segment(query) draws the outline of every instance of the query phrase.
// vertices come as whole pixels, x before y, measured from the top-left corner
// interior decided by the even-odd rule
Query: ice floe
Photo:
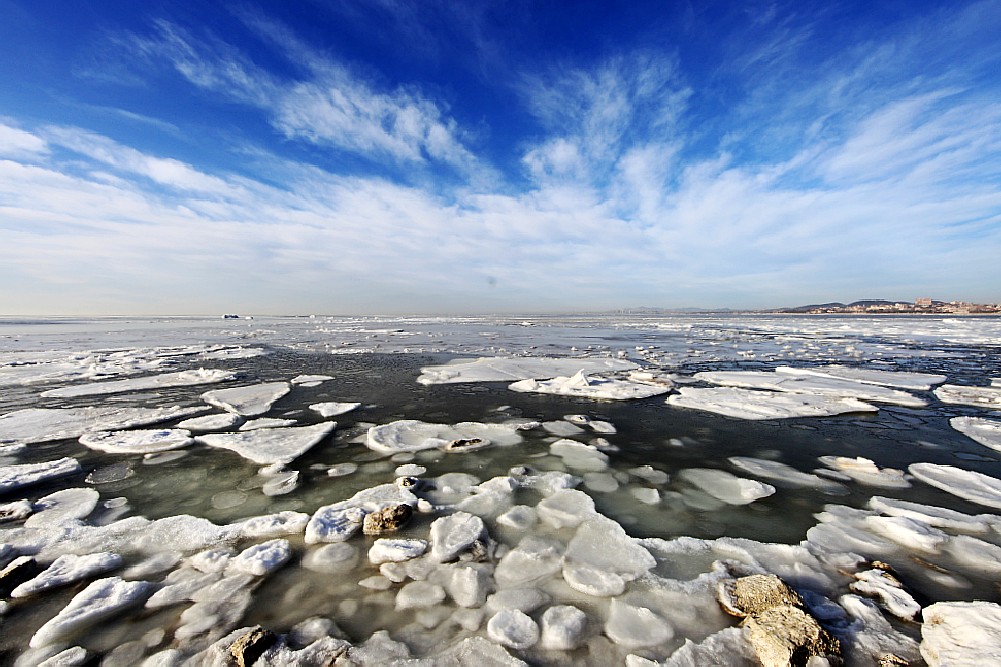
[[[1001,420],[975,417],[955,417],[950,420],[951,426],[955,429],[981,444],[997,451],[1001,452]]]
[[[118,555],[107,551],[84,555],[66,554],[59,557],[54,561],[42,572],[35,577],[17,586],[11,593],[11,597],[20,598],[38,594],[49,589],[68,585],[117,568],[123,563],[122,558]]]
[[[506,609],[496,613],[487,624],[487,632],[490,639],[504,646],[516,649],[526,649],[537,643],[540,637],[539,627],[533,619],[523,612],[516,609]]]
[[[416,420],[399,420],[388,424],[376,426],[369,429],[366,442],[368,447],[378,452],[390,454],[435,449],[441,449],[447,451],[467,451],[493,445],[508,446],[520,443],[522,439],[519,431],[527,425],[491,424],[472,422],[464,422],[453,425],[427,423]]]
[[[951,466],[929,463],[914,463],[909,466],[908,470],[915,477],[924,482],[956,496],[984,506],[1001,509],[1001,480],[989,476],[978,472],[965,470]]]
[[[911,486],[910,482],[904,477],[903,471],[887,468],[880,469],[872,460],[862,457],[851,458],[847,457],[829,455],[819,457],[820,462],[826,466],[843,474],[855,481],[866,485],[885,488],[906,488]]]
[[[976,386],[948,385],[941,385],[933,393],[944,403],[976,406],[978,407],[1001,408],[1001,386],[980,387]]]
[[[198,436],[197,441],[213,447],[230,450],[258,464],[287,463],[300,456],[327,437],[336,428],[336,422],[326,422],[309,426],[277,428],[263,428],[244,432],[207,434]]]
[[[310,404],[309,409],[320,414],[321,417],[327,418],[347,413],[356,409],[361,406],[361,403],[341,402],[322,402],[324,403]]]
[[[29,408],[5,414],[0,417],[0,442],[12,442],[29,444],[64,439],[77,439],[86,432],[126,429],[163,422],[204,412],[205,407],[181,407],[151,408],[100,406],[76,408]]]
[[[906,501],[878,496],[871,497],[868,504],[871,509],[892,516],[906,517],[920,521],[930,526],[965,532],[983,533],[990,530],[993,517],[989,515],[983,515],[975,516],[948,509]]]
[[[53,461],[28,464],[18,464],[7,466],[0,466],[0,493],[4,493],[27,486],[72,475],[82,471],[79,463],[75,458],[66,457]]]
[[[680,472],[676,477],[684,480],[713,497],[727,504],[734,505],[745,505],[775,493],[775,488],[771,485],[748,479],[740,478],[721,470],[689,468]]]
[[[177,424],[177,428],[184,429],[195,432],[200,432],[223,431],[236,427],[244,421],[242,416],[232,413],[220,413],[185,419]]]
[[[42,397],[58,397],[62,398],[154,390],[165,388],[211,384],[234,380],[239,376],[235,372],[211,369],[196,369],[146,377],[82,384],[48,390],[41,393]]]
[[[29,642],[29,646],[37,648],[58,642],[64,642],[80,632],[128,608],[142,603],[151,591],[151,584],[145,581],[125,581],[115,576],[93,582],[76,595],[65,608],[38,629]]]
[[[931,665],[963,665],[980,666],[992,664],[1001,664],[1001,606],[988,602],[938,602],[923,609],[924,622],[921,627],[922,640],[920,646],[921,656]]]
[[[714,384],[751,389],[765,389],[791,393],[875,401],[889,403],[911,407],[922,407],[927,404],[924,400],[907,392],[848,379],[815,375],[799,375],[780,372],[746,371],[717,371],[696,373],[694,377],[699,380]]]
[[[771,480],[777,485],[785,487],[801,487],[812,488],[831,495],[845,495],[849,492],[845,486],[835,481],[824,479],[816,475],[802,472],[790,466],[777,461],[747,457],[731,457],[727,460],[736,468],[751,475]]]
[[[509,389],[520,392],[529,392],[591,398],[622,400],[643,398],[666,393],[671,389],[669,387],[629,381],[589,376],[582,370],[569,377],[558,377],[548,380],[527,379],[510,384]]]
[[[258,418],[247,421],[239,427],[238,431],[248,431],[265,428],[278,428],[292,426],[297,423],[295,419],[271,418]]]
[[[668,396],[667,403],[672,406],[702,410],[742,419],[757,420],[826,416],[862,412],[878,412],[877,408],[855,399],[809,394],[785,393],[728,387],[701,388],[681,387],[678,394]]]
[[[318,386],[324,382],[329,381],[334,379],[334,377],[327,375],[317,374],[311,375],[303,374],[295,377],[290,380],[290,384],[306,387],[313,387]]]
[[[872,384],[914,390],[929,390],[934,386],[946,381],[947,377],[943,375],[859,368],[835,365],[818,367],[800,368],[781,366],[775,370],[780,373],[794,375],[810,375],[849,380],[866,384]]]
[[[576,358],[524,357],[485,357],[472,360],[456,360],[447,364],[422,368],[418,382],[426,385],[452,383],[508,381],[553,378],[561,376],[571,376],[577,372],[594,373],[631,370],[637,369],[638,365],[633,362],[617,359]]]
[[[85,518],[91,514],[97,506],[100,496],[99,492],[90,488],[70,488],[54,492],[39,499],[31,506],[32,512],[25,522],[25,527],[52,526],[74,522]]]
[[[276,401],[287,394],[291,389],[289,383],[283,382],[273,382],[254,385],[213,390],[204,393],[200,396],[205,402],[222,409],[243,416],[256,416],[268,412]]]
[[[226,569],[227,575],[240,574],[248,574],[259,577],[265,576],[288,562],[292,555],[290,543],[286,539],[278,538],[248,548],[237,555],[229,559]]]
[[[173,429],[117,431],[100,431],[83,434],[79,439],[80,443],[92,449],[117,454],[142,454],[159,452],[178,449],[191,445],[194,441],[189,430],[178,428]]]

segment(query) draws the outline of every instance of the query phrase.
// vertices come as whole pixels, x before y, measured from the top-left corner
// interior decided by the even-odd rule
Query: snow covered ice
[[[215,664],[256,627],[271,641],[257,664],[313,664],[340,659],[358,664],[758,664],[761,647],[720,602],[720,591],[749,574],[774,574],[801,598],[797,611],[837,638],[847,666],[898,659],[943,664],[996,662],[1001,574],[1001,475],[996,437],[1000,326],[992,318],[608,317],[553,318],[531,328],[503,318],[317,318],[246,319],[237,335],[231,323],[164,320],[109,335],[95,322],[103,350],[91,350],[80,340],[19,334],[19,349],[0,353],[0,494],[0,652],[17,665],[88,661],[116,664]],[[553,391],[511,391],[512,382]]]

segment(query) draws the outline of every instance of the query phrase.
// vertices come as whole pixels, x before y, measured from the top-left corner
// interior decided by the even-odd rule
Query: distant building
[[[929,297],[920,297],[915,300],[915,305],[919,307],[929,307],[933,304],[933,299]]]

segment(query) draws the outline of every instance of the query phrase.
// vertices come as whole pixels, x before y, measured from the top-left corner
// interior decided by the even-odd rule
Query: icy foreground
[[[80,344],[60,338],[0,356],[0,382],[11,388],[0,400],[0,654],[16,665],[387,664],[779,665],[814,656],[813,664],[991,664],[998,661],[1001,603],[1001,484],[994,441],[999,333],[990,320],[708,319],[540,321],[533,327],[476,320],[299,320],[213,323],[197,346],[142,336],[119,350],[66,354]],[[417,381],[436,344],[480,359],[436,366]],[[420,352],[393,358],[341,353],[362,348]],[[205,392],[197,374],[241,382]],[[232,339],[255,341],[260,349],[213,343]],[[531,392],[510,391],[510,382],[537,387]],[[645,401],[646,390],[670,396]]]

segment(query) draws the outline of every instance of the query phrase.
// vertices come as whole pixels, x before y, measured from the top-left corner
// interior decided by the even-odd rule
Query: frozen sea
[[[0,664],[212,665],[249,626],[274,632],[258,664],[594,664],[758,664],[747,629],[717,603],[718,589],[734,572],[775,574],[803,596],[805,609],[839,640],[846,664],[876,665],[890,653],[913,664],[945,664],[949,655],[985,662],[1001,645],[1001,317],[690,316],[549,317],[0,319],[0,570]],[[414,516],[394,532],[363,534],[363,516],[403,504]],[[940,630],[971,608],[978,639],[931,630],[929,612]],[[891,584],[872,582],[871,571],[892,568]]]

